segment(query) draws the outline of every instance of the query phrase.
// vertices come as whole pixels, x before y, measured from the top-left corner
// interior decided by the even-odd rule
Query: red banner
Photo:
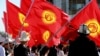
[[[100,22],[99,24],[100,20],[100,11],[97,4],[95,0],[91,0],[89,3],[89,4],[86,5],[76,16],[72,19],[70,23],[71,23],[72,26],[76,29],[78,29],[81,24],[85,24],[89,27],[90,33],[91,31],[90,36],[91,36],[90,39],[94,40],[96,44],[100,46],[99,42],[100,44],[100,35],[99,37],[100,33]]]

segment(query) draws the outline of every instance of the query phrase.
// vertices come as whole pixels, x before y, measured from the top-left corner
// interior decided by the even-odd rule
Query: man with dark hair
[[[96,46],[94,42],[88,38],[88,36],[90,33],[90,32],[87,26],[83,24],[79,27],[78,34],[79,32],[79,35],[74,41],[70,43],[68,56],[98,56],[98,54]]]

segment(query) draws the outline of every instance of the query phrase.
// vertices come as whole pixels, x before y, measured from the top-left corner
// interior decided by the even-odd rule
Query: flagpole
[[[21,27],[19,31],[18,37],[20,37],[20,34],[23,28],[23,26],[25,22],[25,21],[27,18],[28,17],[33,5],[34,1],[35,0],[32,0],[32,2],[26,14],[25,20],[24,19]]]
[[[69,22],[66,21],[55,33],[50,37],[50,40],[49,38],[46,44],[47,45],[53,38],[53,37],[57,35],[57,33],[59,33],[61,29],[63,29],[65,25],[69,26]],[[43,45],[40,50],[37,52],[40,52],[44,47]]]
[[[63,28],[66,24],[69,28],[69,23],[67,21],[66,23],[53,34],[50,39],[49,38],[46,44],[48,44],[49,41],[53,39],[54,35],[55,37],[57,33],[60,32],[61,28],[62,30]],[[84,8],[82,8],[79,12],[78,10],[78,12],[74,17],[79,13],[81,12],[81,10],[82,10],[87,6],[92,2],[91,0],[88,4],[87,3],[85,7],[84,5]],[[37,52],[40,52],[43,48],[45,46],[42,46],[40,50]],[[74,27],[73,29],[75,29]]]
[[[13,50],[16,45],[17,40],[20,36],[21,32],[23,28],[23,26],[25,22],[25,21],[24,19],[21,27],[17,36],[16,35],[15,43],[12,50]],[[32,2],[29,8],[27,13],[26,14],[25,20],[27,17],[28,17],[32,7],[34,2],[34,0],[32,0]]]
[[[28,17],[32,7],[34,2],[34,0],[32,0],[32,2],[29,8],[27,13],[26,14],[25,20],[27,17]],[[23,28],[23,26],[25,22],[25,21],[24,19],[22,25],[19,30],[18,36],[16,36],[16,41],[18,37],[19,38],[22,30]]]

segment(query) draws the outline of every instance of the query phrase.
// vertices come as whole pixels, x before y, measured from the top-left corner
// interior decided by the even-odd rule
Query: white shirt
[[[5,50],[3,46],[1,44],[0,47],[0,56],[7,56],[5,54]]]
[[[100,56],[100,52],[98,51],[99,56]]]
[[[60,50],[57,52],[57,56],[65,56],[63,50]]]
[[[29,56],[36,56],[36,54],[34,53],[30,53]]]

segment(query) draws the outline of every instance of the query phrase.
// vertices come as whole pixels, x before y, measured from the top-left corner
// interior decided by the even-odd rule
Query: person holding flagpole
[[[20,42],[20,44],[16,47],[14,49],[14,56],[28,56],[29,54],[29,48],[27,46],[27,42],[28,42],[30,38],[28,37],[30,37],[28,33],[26,31],[22,31],[21,33],[21,37],[19,38]]]
[[[91,40],[88,38],[88,37],[90,33],[90,31],[87,25],[83,24],[81,25],[80,26],[78,32],[79,36],[72,42],[70,42],[69,49],[68,56],[99,56],[97,50],[96,44]]]

